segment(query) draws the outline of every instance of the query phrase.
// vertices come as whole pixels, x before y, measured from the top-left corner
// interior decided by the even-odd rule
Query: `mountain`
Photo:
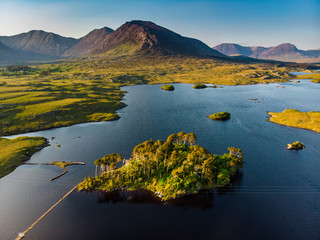
[[[184,37],[174,32],[148,21],[133,20],[135,21],[127,22],[121,26],[115,31],[107,36],[104,40],[95,47],[89,50],[88,53],[95,54],[105,53],[112,50],[114,52],[127,52],[138,53],[153,54],[176,55],[182,55],[204,57],[226,57],[226,56],[217,51],[212,49],[202,42],[195,39]]]
[[[15,60],[20,60],[24,57],[16,51],[6,46],[2,43],[0,41],[0,61],[3,62],[9,62]]]
[[[262,52],[259,56],[259,58],[266,59],[280,59],[278,58],[287,59],[294,59],[301,58],[303,54],[302,51],[298,50],[293,44],[288,43],[284,43],[274,47],[271,47]]]
[[[219,45],[215,47],[214,48],[214,49],[226,55],[239,55],[250,56],[252,52],[252,50],[250,47],[246,47],[236,44],[226,43],[224,43]]]
[[[21,50],[27,52],[39,54],[47,56],[59,57],[68,49],[80,41],[79,40],[72,38],[63,37],[59,35],[53,33],[49,33],[41,30],[32,30],[32,31],[12,36],[0,36],[0,41],[7,46],[13,49],[17,50]]]
[[[104,27],[100,29],[96,29],[92,31],[85,36],[80,39],[80,41],[64,52],[63,56],[70,57],[75,57],[87,55],[89,54],[92,48],[95,48],[95,46],[103,42],[107,36],[113,32],[115,31],[107,27]]]
[[[262,47],[245,47],[237,44],[227,43],[216,45],[213,49],[217,50],[222,53],[230,56],[235,55],[241,55],[253,58],[264,59],[268,59],[286,61],[311,62],[309,61],[320,62],[320,50],[310,50],[306,51],[297,49],[293,44],[287,43],[281,44],[277,46],[268,48]]]
[[[269,48],[258,46],[254,46],[256,47],[250,47],[252,51],[252,54],[251,52],[250,57],[255,58],[259,58],[260,54],[267,50]]]

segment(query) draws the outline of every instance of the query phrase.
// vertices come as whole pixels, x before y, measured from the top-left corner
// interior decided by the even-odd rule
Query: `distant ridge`
[[[100,56],[109,55],[115,56],[132,55],[169,55],[190,56],[204,58],[218,58],[230,61],[257,61],[257,59],[261,59],[281,61],[320,62],[320,50],[310,50],[306,51],[300,50],[290,43],[281,44],[277,46],[268,48],[264,47],[248,47],[237,44],[227,43],[221,44],[213,48],[211,48],[199,40],[182,36],[170,30],[149,21],[134,20],[125,23],[117,29],[115,31],[107,27],[93,30],[83,37],[79,39],[64,37],[54,33],[51,33],[40,30],[34,30],[16,35],[12,36],[0,36],[0,64],[5,62],[38,61],[44,61],[60,59],[100,55]]]
[[[78,42],[78,39],[63,37],[57,34],[51,33],[46,32],[41,30],[33,30],[26,33],[22,33],[17,35],[11,36],[0,36],[0,41],[7,46],[13,49],[17,50],[21,50],[26,52],[35,53],[48,56],[59,57],[68,49]]]
[[[277,46],[268,48],[264,47],[247,47],[236,44],[230,43],[223,43],[212,48],[222,53],[230,56],[233,55],[241,55],[253,58],[264,59],[268,59],[284,61],[292,61],[307,60],[314,59],[316,63],[316,61],[320,61],[320,50],[311,50],[305,51],[297,49],[295,45],[288,43],[281,44]]]

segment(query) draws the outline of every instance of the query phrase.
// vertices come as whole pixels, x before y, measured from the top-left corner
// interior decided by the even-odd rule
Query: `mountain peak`
[[[296,47],[296,46],[290,43],[284,43],[273,47],[272,47],[266,50],[259,55],[259,58],[268,59],[291,58],[299,58],[301,57],[301,53],[300,52]]]
[[[121,26],[129,25],[127,26],[135,25],[148,28],[149,29],[155,29],[165,31],[171,31],[154,23],[150,21],[137,20],[133,20],[129,22],[127,22]]]
[[[18,50],[51,56],[61,56],[63,52],[64,52],[73,45],[79,41],[73,38],[69,38],[63,37],[57,34],[53,33],[46,32],[42,30],[31,30],[31,31],[8,37],[0,37],[0,39],[4,44],[13,49]]]
[[[64,53],[64,56],[71,57],[75,57],[82,56],[90,54],[91,51],[94,46],[98,45],[105,40],[106,37],[110,34],[114,32],[114,30],[110,28],[106,27],[101,28],[93,30],[86,35],[80,39],[80,41],[69,49]]]
[[[105,38],[105,40],[91,53],[104,53],[114,49],[129,49],[129,51],[151,54],[178,55],[201,56],[215,56],[224,57],[226,56],[212,49],[205,44],[198,40],[184,37],[170,30],[149,21],[133,20],[125,23],[112,33]]]
[[[290,43],[285,43],[278,45],[272,48],[282,48],[287,50],[296,51],[298,50],[295,45],[294,45]]]

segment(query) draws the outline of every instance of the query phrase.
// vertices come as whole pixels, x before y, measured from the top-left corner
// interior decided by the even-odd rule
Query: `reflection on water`
[[[151,191],[145,190],[128,191],[124,190],[125,191],[102,192],[98,192],[98,203],[110,203],[115,204],[119,203],[136,204],[154,204],[169,205],[185,209],[193,208],[208,209],[213,207],[213,190],[203,190],[196,194],[191,194],[180,198],[167,201],[162,201],[154,195]]]
[[[160,199],[155,197],[152,192],[145,190],[129,191],[126,190],[122,191],[102,192],[98,192],[98,202],[101,203],[110,203],[115,204],[119,203],[138,204],[145,204],[147,203],[160,204],[162,203]]]

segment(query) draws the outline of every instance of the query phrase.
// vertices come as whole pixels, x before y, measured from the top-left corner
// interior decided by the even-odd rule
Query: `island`
[[[298,151],[296,150],[301,150],[306,148],[304,144],[298,141],[294,142],[290,144],[287,144],[287,150],[294,150]]]
[[[0,138],[0,147],[1,151],[0,158],[0,179],[14,170],[20,165],[27,160],[35,153],[48,145],[47,139],[42,137],[18,137],[12,139]]]
[[[193,194],[197,193],[201,190],[214,188],[229,185],[231,180],[243,166],[244,162],[243,152],[239,149],[232,147],[228,148],[229,152],[222,155],[211,154],[204,148],[196,144],[198,139],[194,133],[187,133],[182,132],[170,135],[165,142],[161,140],[155,141],[151,139],[137,145],[132,152],[132,158],[127,160],[123,159],[120,154],[113,153],[96,160],[94,165],[101,170],[96,172],[96,177],[87,177],[78,186],[79,191],[83,190],[90,191],[97,190],[109,192],[119,190],[134,190],[145,189],[151,191],[163,201],[178,198],[189,194]],[[122,163],[123,167],[117,168],[116,165]]]
[[[279,124],[287,126],[306,129],[314,131],[320,133],[320,112],[314,111],[306,112],[302,112],[296,109],[287,109],[282,112],[267,112],[270,116],[269,121]]]
[[[220,112],[212,114],[207,117],[213,120],[225,120],[230,119],[231,114],[225,111],[224,112]]]
[[[203,84],[197,84],[193,85],[193,88],[196,89],[200,89],[207,88],[207,85]]]
[[[160,88],[167,91],[173,91],[174,90],[174,86],[172,85],[164,85]]]

